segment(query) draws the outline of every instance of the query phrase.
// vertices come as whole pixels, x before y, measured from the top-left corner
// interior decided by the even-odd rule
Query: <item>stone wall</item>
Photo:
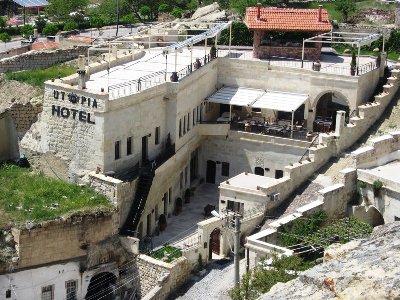
[[[30,45],[27,45],[23,46],[15,48],[11,48],[4,51],[0,52],[0,59],[8,58],[13,56],[22,54],[27,52],[31,50],[31,46]]]
[[[157,260],[145,255],[139,255],[137,259],[137,268],[139,277],[139,281],[138,283],[140,286],[138,290],[141,297],[141,299],[152,300],[166,299],[169,294],[190,278],[191,269],[187,259],[184,257],[179,258],[172,263],[167,263]]]
[[[48,51],[33,51],[12,57],[3,59],[0,62],[0,73],[20,71],[25,70],[29,70],[41,68],[47,68],[53,65],[77,58],[79,54],[80,55],[86,54],[88,46],[78,46],[78,47],[67,49],[60,49]]]
[[[92,245],[109,237],[116,233],[117,229],[115,225],[113,214],[110,213],[105,215],[75,215],[65,219],[59,219],[38,224],[34,228],[29,231],[25,228],[13,228],[12,233],[14,237],[19,258],[16,268],[23,268],[35,266],[58,261],[68,260],[87,255],[87,251]]]
[[[14,159],[18,157],[18,138],[13,119],[12,118],[7,110],[0,112],[0,162],[5,161],[10,159]]]
[[[43,107],[41,98],[34,98],[26,104],[20,103],[14,103],[9,106],[9,111],[14,121],[18,135],[21,138],[31,126],[35,122],[36,122],[38,118],[38,114],[42,112]]]
[[[115,207],[117,207],[117,211],[119,216],[118,220],[118,228],[122,227],[128,215],[135,196],[136,188],[138,179],[128,182],[124,182],[114,178],[93,172],[89,174],[89,185],[97,191],[103,194],[112,202]]]

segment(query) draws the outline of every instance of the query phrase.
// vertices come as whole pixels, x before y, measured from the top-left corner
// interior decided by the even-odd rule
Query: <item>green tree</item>
[[[253,34],[247,27],[244,23],[240,22],[233,22],[232,25],[232,42],[231,40],[232,45],[245,46],[252,46],[253,44]],[[218,43],[220,44],[227,45],[229,44],[229,29],[225,29],[221,34],[221,36]]]
[[[71,31],[77,29],[78,29],[78,24],[76,22],[70,21],[68,23],[67,21],[64,25],[63,30],[66,31]]]
[[[47,36],[51,36],[57,34],[58,30],[59,30],[57,25],[53,23],[48,23],[43,29],[43,34]]]
[[[43,17],[39,16],[35,21],[35,25],[38,31],[39,32],[41,33],[42,32],[44,27],[46,26],[47,22],[47,20]]]
[[[335,0],[335,5],[336,9],[342,13],[344,22],[347,22],[350,14],[354,13],[356,10],[356,6],[354,1],[352,0]]]
[[[163,4],[160,4],[158,8],[158,12],[162,13],[166,13],[171,12],[171,6],[165,3],[161,3]]]
[[[1,32],[3,33],[0,33],[0,40],[5,43],[5,47],[6,47],[6,43],[12,40],[11,39],[11,38],[9,34],[5,32]]]
[[[148,20],[151,18],[151,8],[149,6],[146,5],[142,6],[139,10],[139,14],[144,17]]]
[[[99,2],[99,6],[87,10],[88,15],[91,16],[102,16],[105,23],[107,24],[111,24],[116,23],[117,15],[117,1],[113,0],[103,0]],[[126,0],[118,0],[118,8],[119,14],[120,16],[124,16],[130,14],[131,14],[131,10],[130,3]]]
[[[46,13],[50,16],[57,18],[59,20],[67,20],[71,19],[70,14],[71,13],[76,11],[80,11],[86,8],[86,7],[89,3],[89,0],[49,0],[49,4],[46,10]]]
[[[92,26],[98,29],[100,34],[100,30],[104,25],[104,21],[101,17],[97,16],[93,16],[95,17],[91,17],[91,26]]]
[[[182,16],[183,12],[181,8],[174,8],[172,12],[171,11],[171,15],[175,17],[176,18],[182,18]]]
[[[31,25],[27,24],[27,25],[22,26],[20,30],[21,34],[24,38],[29,38],[29,36],[33,36],[34,31],[34,27]]]
[[[6,25],[6,19],[2,17],[0,17],[0,28],[4,28]]]

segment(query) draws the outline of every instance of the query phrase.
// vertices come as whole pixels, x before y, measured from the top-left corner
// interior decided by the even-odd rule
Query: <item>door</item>
[[[164,207],[164,214],[166,218],[168,215],[168,193],[164,193],[163,199]]]
[[[216,168],[216,162],[209,160],[207,162],[206,178],[206,182],[208,183],[212,183],[215,184]]]
[[[213,230],[210,236],[210,240],[209,255],[210,260],[212,257],[212,253],[214,253],[218,255],[220,254],[220,230],[221,229],[217,228]]]
[[[146,234],[147,236],[151,236],[151,213],[147,215],[147,227]]]
[[[148,136],[144,136],[143,138],[142,136],[142,162],[143,162],[147,161],[148,157]]]

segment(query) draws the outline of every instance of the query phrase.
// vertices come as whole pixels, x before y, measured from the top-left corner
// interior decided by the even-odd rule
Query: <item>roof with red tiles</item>
[[[249,7],[246,9],[245,22],[249,29],[254,30],[261,29],[259,30],[278,31],[291,31],[314,32],[329,32],[332,28],[329,19],[327,10],[322,8],[321,11],[321,21],[318,20],[319,9],[306,9],[284,8],[267,7],[267,8],[260,7],[260,19],[257,18],[257,7]]]
[[[88,37],[76,35],[73,35],[69,37],[68,40],[76,41],[86,43],[91,43],[96,39],[94,38]]]
[[[34,50],[39,50],[52,49],[56,49],[60,47],[60,43],[58,43],[51,41],[43,41],[39,42],[36,42],[31,45],[31,49]]]

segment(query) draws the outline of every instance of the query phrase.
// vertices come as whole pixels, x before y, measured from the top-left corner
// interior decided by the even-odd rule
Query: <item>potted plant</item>
[[[210,50],[210,54],[211,60],[216,58],[217,56],[217,50],[215,46],[213,45]]]
[[[182,200],[179,196],[176,200],[175,205],[175,213],[178,214],[182,211]]]
[[[188,187],[185,191],[184,197],[185,199],[185,203],[190,203],[190,200],[191,192],[189,188]]]
[[[320,60],[317,59],[313,64],[313,70],[316,71],[320,71],[321,67],[321,65]]]
[[[383,183],[378,179],[379,180],[375,180],[373,183],[374,196],[377,197],[379,196],[381,188],[383,187]]]
[[[352,55],[350,66],[350,72],[352,76],[355,76],[356,72],[357,63],[356,62],[356,55],[354,51],[353,50]]]
[[[167,226],[167,222],[166,217],[164,214],[161,214],[159,217],[158,223],[159,225],[159,229],[160,231],[164,231]]]

